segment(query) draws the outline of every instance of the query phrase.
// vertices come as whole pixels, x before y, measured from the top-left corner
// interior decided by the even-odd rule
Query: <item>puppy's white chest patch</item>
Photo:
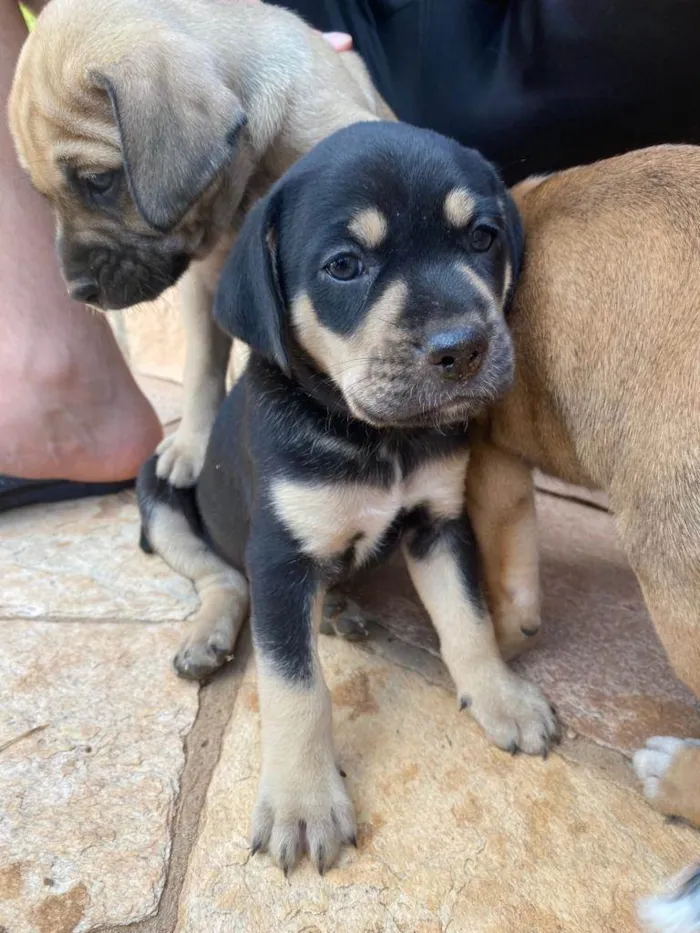
[[[426,506],[436,518],[455,518],[462,512],[465,479],[468,457],[463,453],[457,457],[430,462],[404,476],[396,463],[394,482],[387,488],[356,482],[302,482],[288,479],[278,480],[272,484],[272,497],[276,513],[307,554],[319,560],[329,560],[341,555],[354,545],[356,566],[361,565],[381,543],[400,512]]]

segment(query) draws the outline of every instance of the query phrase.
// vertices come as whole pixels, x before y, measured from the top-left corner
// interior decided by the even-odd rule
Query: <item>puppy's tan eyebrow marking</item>
[[[447,195],[444,202],[443,207],[444,214],[447,221],[451,226],[458,228],[465,227],[471,219],[475,210],[475,200],[465,188],[454,188]]]
[[[497,300],[495,295],[489,288],[484,280],[465,262],[460,262],[456,265],[464,275],[475,290],[487,304],[487,316],[492,316],[496,311],[500,311],[502,302],[505,298],[505,290],[500,303]]]
[[[388,225],[387,220],[383,213],[376,208],[370,207],[361,210],[354,215],[348,226],[348,231],[364,246],[369,249],[374,249],[380,246],[388,233]]]

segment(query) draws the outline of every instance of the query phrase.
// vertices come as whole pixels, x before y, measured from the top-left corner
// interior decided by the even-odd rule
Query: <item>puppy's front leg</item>
[[[180,285],[180,302],[185,331],[186,351],[183,381],[183,416],[178,429],[162,441],[157,450],[158,456],[157,475],[178,487],[193,486],[201,472],[212,425],[225,394],[226,371],[231,347],[231,338],[218,327],[212,316],[213,293],[210,286],[208,272],[197,264],[184,276]]]
[[[305,845],[320,874],[332,865],[342,844],[355,842],[355,815],[337,764],[332,736],[331,698],[323,677],[317,651],[317,635],[321,620],[324,592],[311,560],[288,549],[279,554],[278,542],[258,529],[247,550],[252,593],[252,623],[257,666],[262,732],[262,771],[257,803],[253,814],[252,851],[269,850],[286,874],[298,862]]]
[[[545,755],[557,732],[556,718],[550,705],[538,688],[519,677],[508,668],[499,653],[493,626],[479,588],[475,539],[467,517],[446,520],[434,519],[425,515],[405,540],[403,547],[412,580],[439,634],[443,658],[457,687],[460,709],[468,708],[492,741],[503,749]]]
[[[501,653],[507,660],[534,643],[540,628],[539,556],[533,479],[531,471],[522,461],[505,453],[488,443],[480,442],[472,444],[466,483],[467,510],[478,540],[487,593]]]

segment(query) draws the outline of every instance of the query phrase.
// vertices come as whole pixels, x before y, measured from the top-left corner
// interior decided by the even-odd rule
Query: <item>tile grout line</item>
[[[180,901],[191,854],[197,844],[209,786],[220,757],[224,737],[233,713],[245,668],[252,651],[248,629],[242,635],[235,657],[227,669],[219,674],[209,683],[201,687],[199,695],[199,708],[192,728],[185,739],[185,759],[171,827],[171,843],[165,874],[165,881],[157,908],[151,916],[128,924],[104,924],[90,928],[86,933],[174,933],[178,920]]]

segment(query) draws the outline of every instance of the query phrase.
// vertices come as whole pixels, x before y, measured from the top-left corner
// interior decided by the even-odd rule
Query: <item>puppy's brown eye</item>
[[[478,252],[484,252],[488,251],[495,241],[496,233],[492,228],[482,225],[474,228],[470,234],[470,245],[472,249]]]
[[[115,170],[97,173],[90,173],[82,175],[82,180],[91,193],[96,194],[106,194],[112,187],[117,179],[118,174]]]
[[[351,254],[344,254],[335,258],[324,267],[325,271],[333,278],[340,281],[349,281],[362,275],[364,271],[364,267],[360,259]]]

